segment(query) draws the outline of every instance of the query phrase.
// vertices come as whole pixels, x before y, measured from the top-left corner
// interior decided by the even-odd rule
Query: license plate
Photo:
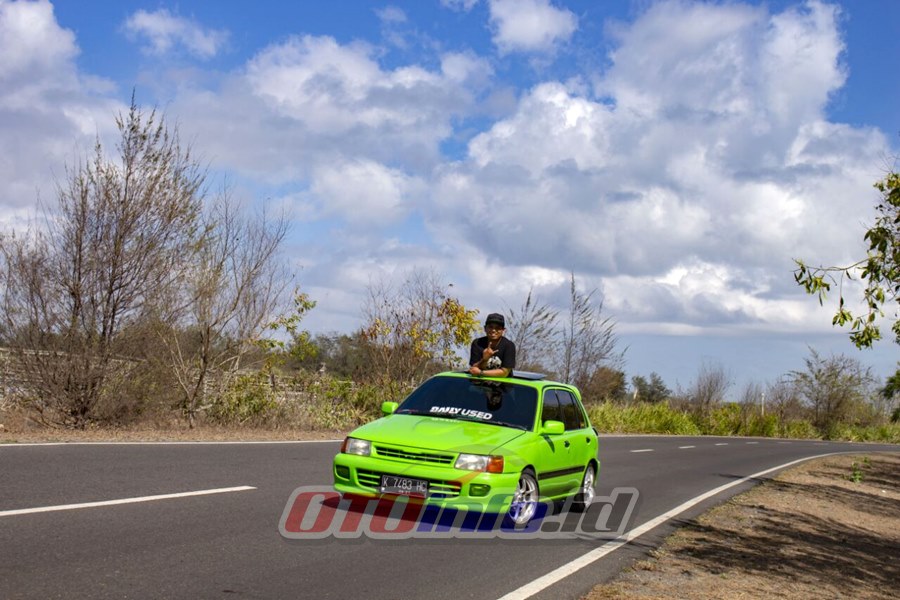
[[[380,493],[403,495],[423,498],[427,496],[428,488],[428,482],[424,480],[398,476],[388,475],[381,475]]]

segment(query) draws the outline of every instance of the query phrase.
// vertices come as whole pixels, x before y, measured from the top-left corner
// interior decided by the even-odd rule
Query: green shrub
[[[821,439],[821,435],[811,422],[804,420],[794,420],[781,424],[781,437],[796,439]]]
[[[400,401],[411,391],[411,387],[389,382],[381,384],[361,384],[327,375],[314,375],[302,372],[294,376],[280,380],[278,398],[278,409],[269,421],[274,428],[283,427],[312,430],[345,431],[380,417],[382,403],[389,400]]]
[[[774,437],[778,436],[779,425],[778,418],[774,415],[769,415],[765,416],[759,415],[755,415],[750,417],[742,432],[743,435],[761,437]]]
[[[588,412],[593,426],[602,432],[633,433],[653,433],[677,435],[696,435],[701,432],[685,413],[671,409],[666,402],[650,404],[646,403],[624,406],[605,402],[588,406]]]
[[[730,436],[742,434],[743,426],[742,409],[740,405],[735,403],[727,403],[712,410],[704,423],[697,423],[702,433],[710,435]]]
[[[874,426],[855,426],[851,425],[839,426],[834,427],[829,433],[828,439],[857,442],[900,443],[900,424],[892,423]]]
[[[235,380],[219,397],[214,400],[207,413],[210,419],[220,424],[227,425],[244,424],[248,423],[261,424],[266,420],[277,407],[274,391],[268,380],[268,374],[261,372],[238,376]]]

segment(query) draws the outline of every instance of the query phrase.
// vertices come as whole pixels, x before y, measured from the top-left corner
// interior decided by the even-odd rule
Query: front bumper
[[[488,473],[456,469],[452,467],[415,464],[369,456],[342,454],[335,456],[333,467],[334,489],[339,492],[369,497],[393,496],[379,493],[381,474],[397,475],[429,481],[429,492],[427,497],[421,500],[425,503],[451,507],[476,508],[484,512],[504,512],[508,509],[519,479],[519,473]]]

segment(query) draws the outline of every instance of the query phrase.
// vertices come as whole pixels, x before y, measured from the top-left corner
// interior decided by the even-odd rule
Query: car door
[[[580,486],[585,467],[590,459],[596,452],[593,433],[589,428],[580,403],[573,393],[567,390],[556,390],[565,429],[563,445],[567,453],[567,485],[570,490]]]
[[[573,461],[572,447],[577,426],[577,419],[570,415],[569,419],[573,424],[571,431],[568,424],[563,434],[543,434],[542,458],[541,464],[537,465],[537,476],[542,496],[556,496],[568,493],[579,484],[584,465],[580,465]],[[553,420],[566,423],[566,406],[571,400],[566,391],[554,388],[544,390],[540,423]]]

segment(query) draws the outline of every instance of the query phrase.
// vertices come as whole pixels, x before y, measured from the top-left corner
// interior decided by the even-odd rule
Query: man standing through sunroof
[[[470,366],[469,373],[478,376],[507,377],[511,375],[516,363],[516,351],[515,344],[510,340],[504,337],[505,329],[505,319],[503,315],[498,313],[490,313],[485,320],[485,336],[476,339],[472,342],[470,354]]]

